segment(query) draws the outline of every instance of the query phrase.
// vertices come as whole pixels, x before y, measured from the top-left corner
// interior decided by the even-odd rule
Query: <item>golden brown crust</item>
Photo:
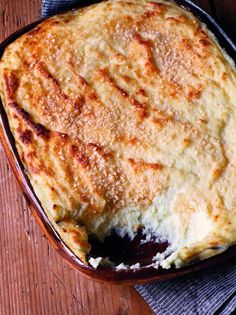
[[[76,253],[84,260],[89,248],[85,231],[81,225],[85,225],[90,232],[103,216],[111,218],[122,209],[131,208],[144,213],[152,204],[154,199],[170,189],[176,192],[172,207],[183,226],[181,233],[187,233],[196,212],[202,213],[218,224],[213,230],[223,225],[228,237],[228,243],[235,241],[232,228],[225,227],[224,221],[231,223],[236,206],[232,189],[236,183],[233,176],[229,177],[229,171],[236,175],[236,153],[234,147],[235,141],[229,133],[235,129],[230,120],[235,114],[235,71],[208,32],[193,16],[171,2],[126,1],[111,0],[90,7],[81,11],[70,12],[47,20],[7,48],[0,65],[1,75],[1,89],[4,103],[17,146],[34,188],[50,217],[64,237]],[[188,252],[189,256],[204,249],[203,244],[199,250],[196,239],[190,247],[198,248]],[[210,209],[220,208],[222,215],[211,215]],[[205,238],[221,240],[221,235],[217,236],[212,232]],[[226,200],[219,206],[220,197]]]

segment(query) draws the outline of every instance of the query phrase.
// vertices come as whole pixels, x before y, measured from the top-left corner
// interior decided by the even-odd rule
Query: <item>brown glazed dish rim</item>
[[[144,267],[137,269],[126,269],[118,270],[114,268],[102,267],[95,269],[93,267],[83,264],[80,259],[76,256],[62,240],[50,222],[33,190],[18,154],[16,148],[13,136],[10,130],[7,117],[0,98],[0,136],[6,155],[22,190],[29,204],[31,210],[38,223],[50,242],[54,247],[66,260],[71,266],[88,277],[98,281],[108,281],[114,283],[130,285],[142,284],[154,281],[160,281],[173,279],[181,276],[195,272],[220,263],[236,255],[236,245],[232,246],[223,253],[188,266],[177,269],[174,268],[166,269],[150,267]],[[201,9],[187,0],[175,0],[176,4],[184,6],[204,22],[215,35],[222,46],[235,61],[234,54],[236,50],[234,44],[211,17]],[[0,45],[0,59],[2,56],[5,48],[19,37],[27,32],[31,30],[45,19],[41,19],[18,30],[6,38]]]

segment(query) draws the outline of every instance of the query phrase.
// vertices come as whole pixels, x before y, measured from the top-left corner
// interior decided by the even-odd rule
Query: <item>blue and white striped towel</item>
[[[234,257],[230,262],[202,271],[197,272],[193,275],[187,276],[174,280],[146,285],[137,286],[136,289],[144,298],[148,303],[154,312],[159,315],[228,315],[233,313],[236,309],[236,260]],[[42,0],[42,16],[46,17],[67,9],[84,4],[92,3],[97,1],[75,0]]]

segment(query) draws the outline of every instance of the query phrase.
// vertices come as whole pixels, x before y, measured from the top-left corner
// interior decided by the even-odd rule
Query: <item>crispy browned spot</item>
[[[190,39],[185,38],[181,40],[181,44],[180,46],[181,50],[185,50],[192,51],[192,43]]]
[[[204,39],[200,39],[199,42],[203,47],[208,47],[210,45],[210,41],[206,38],[202,38]]]
[[[34,132],[37,136],[42,138],[45,139],[49,139],[50,133],[51,132],[44,127],[44,126],[39,123],[35,123],[31,118],[29,114],[22,108],[21,109],[17,102],[11,102],[7,104],[9,105],[9,107],[13,109],[24,121]]]
[[[104,158],[107,158],[111,156],[111,153],[107,153],[104,148],[100,145],[95,143],[88,143],[87,146],[87,148],[91,149],[98,153],[98,154]]]
[[[147,105],[143,103],[141,103],[136,100],[132,98],[131,101],[132,105],[137,109],[140,117],[142,119],[148,116],[147,107]]]
[[[146,11],[142,16],[142,18],[147,19],[148,19],[155,16],[161,12],[159,11]]]
[[[212,247],[216,247],[220,244],[218,242],[212,241],[208,243],[210,244],[209,245]]]
[[[34,131],[36,135],[45,139],[49,139],[50,132],[45,127],[38,123],[35,123],[31,118],[29,114],[22,108],[20,106],[16,101],[16,93],[19,83],[17,76],[15,71],[10,71],[8,74],[5,70],[3,74],[3,79],[5,84],[7,97],[7,102],[10,108],[14,110],[15,112],[13,114],[16,119],[16,114],[22,118],[29,127]]]
[[[29,152],[31,153],[26,154],[27,164],[29,169],[31,173],[38,174],[42,173],[42,172],[46,174],[47,176],[51,177],[55,177],[55,173],[53,169],[51,167],[46,165],[44,160],[40,159],[39,161],[36,159],[34,158],[36,157],[35,152]]]
[[[172,16],[168,16],[167,15],[166,20],[174,23],[179,23],[180,22],[178,18]]]
[[[70,23],[75,17],[74,15],[70,15],[68,16],[64,18],[63,17],[63,22],[66,24]]]
[[[35,66],[36,68],[39,72],[43,78],[49,81],[49,83],[54,90],[57,95],[61,97],[64,101],[69,101],[69,97],[62,91],[60,86],[56,79],[53,76],[47,69],[45,65],[41,62],[37,62]]]
[[[136,93],[139,95],[143,96],[147,96],[147,95],[144,89],[138,89]]]
[[[131,77],[126,75],[122,75],[122,79],[127,83],[129,84],[132,80],[132,78]]]
[[[175,82],[167,80],[165,82],[165,90],[168,95],[174,98],[175,98],[179,95],[180,95],[183,90],[183,87],[179,84]]]
[[[158,12],[159,12],[163,11],[166,7],[166,5],[164,4],[159,3],[155,2],[149,2],[152,7]]]
[[[78,87],[80,90],[81,94],[78,98],[80,109],[82,109],[83,105],[85,105],[86,102],[90,102],[90,101],[94,102],[96,101],[97,106],[100,106],[101,104],[99,101],[99,99],[95,91],[86,79],[78,73],[77,72],[74,66],[71,62],[67,62],[67,64],[70,70],[71,70],[75,80],[78,85]]]
[[[226,80],[228,76],[228,73],[224,72],[222,75],[222,80]]]
[[[85,104],[85,100],[83,96],[80,96],[76,98],[73,103],[74,104],[74,108],[78,110],[80,111],[78,112],[81,112]]]
[[[86,153],[81,152],[81,150],[79,150],[79,147],[75,145],[71,145],[71,153],[81,165],[84,169],[85,168],[89,167],[90,164],[89,159],[85,154]]]
[[[152,44],[150,40],[143,39],[137,32],[134,36],[129,49],[129,54],[131,58],[133,58],[138,61],[144,61],[144,71],[146,75],[150,75],[159,71],[154,61],[153,55],[152,52]]]
[[[187,148],[190,144],[191,143],[190,139],[183,139],[182,145],[183,143],[184,148]]]
[[[55,132],[56,135],[59,136],[60,139],[63,140],[64,143],[66,140],[69,140],[69,136],[67,134],[59,132]]]
[[[136,172],[141,172],[147,170],[161,170],[163,169],[163,165],[159,163],[148,163],[143,160],[140,159],[136,160],[132,158],[129,158],[128,160]]]
[[[157,126],[161,128],[163,128],[167,123],[171,123],[173,120],[174,119],[170,116],[169,116],[161,111],[159,110],[155,110],[153,111],[154,115],[152,118],[152,122]]]
[[[35,151],[31,151],[27,153],[26,157],[30,159],[33,159],[37,157],[37,155]]]
[[[100,69],[99,68],[98,73],[102,79],[103,77],[103,79],[111,84],[109,85],[113,85],[111,86],[118,91],[123,97],[128,97],[128,93],[123,89],[119,86],[118,85],[106,69]]]
[[[12,71],[14,70],[8,72],[6,71],[3,72],[3,78],[5,86],[7,98],[8,101],[11,101],[15,100],[15,95],[19,85],[19,81],[17,76],[16,71]]]
[[[218,168],[219,169],[215,169],[212,174],[212,179],[215,180],[220,176],[223,170]]]
[[[203,119],[201,119],[197,120],[204,124],[207,124],[207,120]]]
[[[131,105],[131,106],[135,108],[137,112],[139,118],[142,119],[148,116],[147,108],[146,104],[142,103],[131,97],[129,95],[126,91],[119,86],[106,69],[99,69],[96,73],[95,75],[99,77],[100,79],[105,81],[109,83],[120,95],[120,96],[128,101]]]
[[[202,87],[198,87],[194,88],[196,87],[191,87],[188,92],[187,97],[189,100],[196,99],[200,97],[202,89],[200,88]]]
[[[123,142],[128,145],[136,145],[138,141],[138,139],[136,138],[131,138],[125,135],[121,135],[117,137],[117,141],[119,141]]]
[[[50,177],[54,177],[55,173],[53,169],[49,166],[46,166],[45,161],[41,160],[40,161],[39,165],[40,171],[42,171],[47,175]]]
[[[23,144],[24,143],[26,145],[30,144],[32,142],[33,138],[33,134],[31,130],[26,129],[25,131],[24,129],[24,131],[20,133],[19,137]]]

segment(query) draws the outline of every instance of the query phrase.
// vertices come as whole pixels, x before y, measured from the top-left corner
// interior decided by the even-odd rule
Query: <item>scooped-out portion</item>
[[[236,242],[236,72],[234,63],[221,48],[215,38],[201,22],[189,12],[170,1],[122,0],[109,0],[81,9],[58,15],[48,19],[7,47],[0,62],[0,93],[18,152],[34,190],[48,217],[64,242],[85,263],[94,267],[105,266],[121,269],[129,268],[134,269],[149,266],[166,268],[179,267],[220,253]]]

